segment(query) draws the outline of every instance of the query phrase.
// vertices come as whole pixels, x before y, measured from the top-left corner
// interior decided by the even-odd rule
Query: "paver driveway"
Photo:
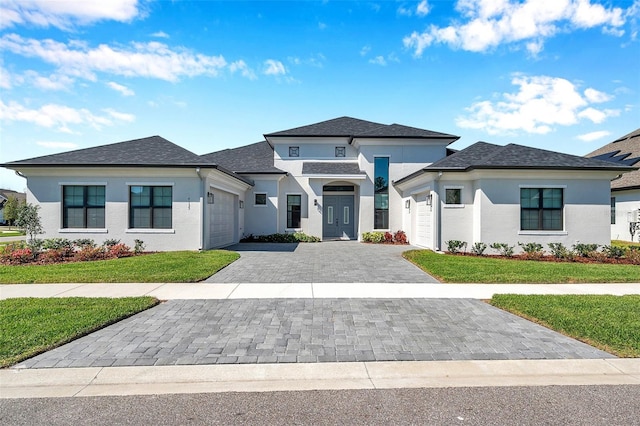
[[[611,358],[609,354],[476,300],[464,299],[239,299],[235,300],[172,300],[53,350],[23,362],[18,366],[28,368],[203,364],[416,360],[564,359]]]
[[[269,243],[241,243],[228,248],[240,253],[242,257],[205,281],[215,283],[430,283],[439,282],[402,257],[401,253],[414,247],[403,245],[366,244],[355,241],[329,241],[320,243],[283,244]]]

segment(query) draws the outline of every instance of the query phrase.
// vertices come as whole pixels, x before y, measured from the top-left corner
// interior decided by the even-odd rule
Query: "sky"
[[[502,145],[514,143],[582,156],[640,127],[640,0],[610,1],[597,0],[319,1],[178,1],[117,0],[101,1],[2,0],[0,7],[0,163],[151,136],[157,134],[199,155],[261,141],[264,134],[345,116],[388,124],[397,123],[461,136],[451,147],[460,150],[480,140]],[[23,191],[27,182],[8,169],[0,169],[0,188]]]

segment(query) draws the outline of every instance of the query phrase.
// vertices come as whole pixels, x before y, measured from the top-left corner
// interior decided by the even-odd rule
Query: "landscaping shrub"
[[[530,259],[540,259],[544,255],[543,246],[538,243],[523,243],[517,242],[524,252],[526,257]]]
[[[117,245],[120,244],[120,240],[118,239],[108,239],[103,242],[103,246],[108,249],[112,248],[112,247]]]
[[[108,256],[111,257],[115,258],[128,257],[132,255],[131,248],[125,244],[119,243],[108,247]]]
[[[62,249],[49,249],[40,254],[39,260],[44,263],[57,263],[61,262],[65,260],[65,258],[69,257],[68,253]]]
[[[483,256],[485,251],[487,247],[487,244],[480,242],[475,242],[471,248],[471,252],[475,255],[479,256]]]
[[[10,255],[10,264],[21,264],[30,262],[34,259],[34,255],[32,250],[28,247],[24,248],[20,248],[12,251]]]
[[[320,238],[314,236],[310,236],[302,232],[297,232],[293,233],[279,233],[264,235],[255,235],[251,234],[248,236],[243,238],[240,242],[252,242],[285,243],[308,242],[321,242]]]
[[[311,243],[316,242],[320,242],[321,240],[319,237],[313,236],[308,235],[302,232],[297,232],[293,234],[295,239],[299,242],[307,242]]]
[[[83,246],[80,250],[76,251],[74,255],[74,259],[80,261],[87,261],[100,260],[105,258],[105,251],[103,247],[99,247]]]
[[[362,241],[365,242],[376,243],[380,243],[384,241],[384,232],[374,231],[372,232],[366,232],[362,234]]]
[[[392,243],[393,241],[393,234],[392,234],[388,231],[384,233],[384,242],[387,243]]]
[[[548,246],[553,256],[559,259],[573,260],[574,256],[574,253],[568,249],[561,243],[549,243]]]
[[[393,234],[393,241],[400,244],[408,244],[408,240],[405,232],[401,230],[398,231]]]
[[[445,242],[447,245],[447,251],[450,253],[454,254],[459,252],[465,248],[466,248],[467,244],[466,242],[458,240],[450,240]]]
[[[515,246],[509,246],[508,244],[504,243],[493,243],[489,246],[493,249],[497,251],[503,256],[508,257],[512,257],[514,253],[514,250]]]
[[[134,241],[135,244],[134,249],[134,253],[137,254],[141,254],[143,251],[145,247],[144,243],[142,240],[136,239]]]
[[[573,250],[573,251],[582,257],[594,257],[594,253],[598,251],[597,250],[599,246],[598,244],[589,244],[579,243],[572,246]]]
[[[84,238],[80,238],[82,239],[77,239],[73,242],[75,246],[79,247],[80,249],[89,248],[95,248],[96,244],[94,240],[92,239]]]
[[[626,253],[626,257],[628,261],[635,265],[640,265],[640,250],[629,248]]]
[[[43,243],[42,248],[46,250],[42,255],[46,255],[46,259],[43,260],[52,261],[59,256],[61,259],[63,258],[72,256],[74,251],[74,246],[72,241],[68,239],[64,238],[51,238],[49,239],[45,239]],[[46,253],[53,252],[50,254]]]
[[[602,247],[602,250],[604,254],[605,254],[607,258],[618,259],[625,255],[626,250],[622,247],[610,245],[606,245]]]

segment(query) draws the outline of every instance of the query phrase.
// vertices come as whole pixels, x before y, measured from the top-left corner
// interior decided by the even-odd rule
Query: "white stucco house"
[[[635,170],[620,176],[611,182],[611,196],[610,200],[611,208],[611,238],[616,240],[633,241],[640,241],[640,170]],[[586,155],[588,157],[613,162],[617,164],[637,167],[640,166],[640,128]]]
[[[437,250],[445,248],[447,240],[456,239],[472,243],[562,242],[567,246],[579,241],[608,245],[610,238],[610,180],[634,168],[621,164],[513,145],[501,146],[480,142],[456,153],[447,148],[458,136],[395,124],[388,125],[345,117],[263,135],[264,141],[199,156],[157,136],[7,163],[2,165],[27,177],[27,201],[40,205],[46,237],[117,239],[132,246],[136,238],[144,241],[148,250],[206,249],[231,245],[244,236],[301,231],[325,239],[359,239],[363,232],[404,230],[412,244]]]

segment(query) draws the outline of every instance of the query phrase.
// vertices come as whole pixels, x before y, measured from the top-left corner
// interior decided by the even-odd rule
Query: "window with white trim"
[[[521,226],[521,230],[546,230],[561,231],[564,229],[563,222],[564,192],[563,188],[520,188]]]
[[[172,228],[172,186],[146,186],[132,185],[130,188],[130,213],[129,228],[147,228],[168,229]]]
[[[291,229],[300,228],[301,218],[301,195],[287,195],[287,228]]]
[[[63,228],[105,228],[105,186],[101,185],[63,185]]]

